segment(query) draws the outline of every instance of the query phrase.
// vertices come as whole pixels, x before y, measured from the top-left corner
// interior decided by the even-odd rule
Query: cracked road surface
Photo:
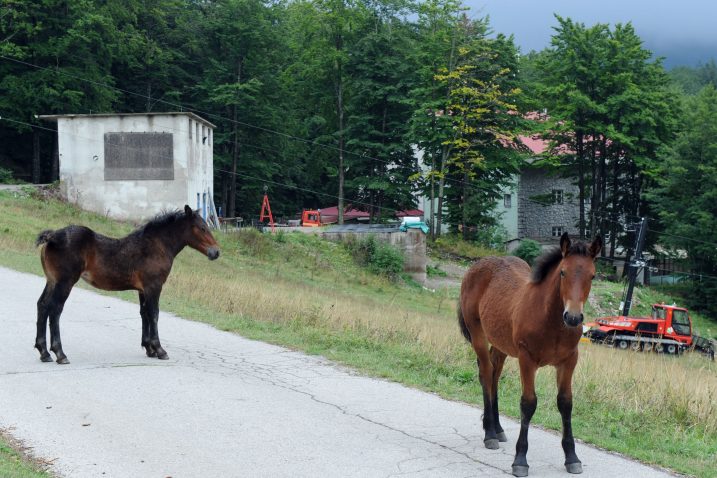
[[[160,317],[160,337],[171,358],[167,361],[146,358],[140,346],[141,323],[138,305],[75,288],[61,316],[63,345],[72,364],[41,363],[34,347],[36,301],[45,283],[41,278],[0,268],[0,355],[0,426],[27,445],[35,456],[52,462],[51,470],[61,477],[482,477],[509,476],[519,425],[511,419],[502,421],[510,440],[495,451],[483,448],[480,409],[392,383],[362,376],[320,358],[251,340],[164,313]],[[583,462],[586,477],[655,477],[672,475],[579,443],[576,450]],[[566,477],[559,435],[531,428],[529,458],[531,477]],[[553,403],[553,397],[542,397],[542,404]]]

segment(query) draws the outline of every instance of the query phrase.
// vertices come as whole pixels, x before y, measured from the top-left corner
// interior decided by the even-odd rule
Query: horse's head
[[[560,294],[564,306],[563,321],[568,326],[575,327],[581,325],[584,319],[583,309],[591,288],[591,284],[596,271],[594,262],[603,245],[601,237],[597,235],[590,245],[582,243],[572,244],[568,234],[564,232],[560,241],[560,249],[563,257],[559,264],[560,276]]]
[[[219,246],[215,239],[211,233],[207,224],[201,216],[197,213],[192,211],[191,207],[186,204],[184,209],[185,215],[185,220],[189,223],[185,237],[187,245],[207,256],[211,260],[216,260],[219,256]]]

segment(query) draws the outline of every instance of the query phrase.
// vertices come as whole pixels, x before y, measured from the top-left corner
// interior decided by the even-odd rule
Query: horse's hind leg
[[[50,294],[49,307],[49,316],[51,340],[51,351],[55,353],[57,364],[70,364],[63,350],[60,335],[60,329],[59,320],[66,301],[74,284],[72,281],[64,281],[66,282],[57,283]]]
[[[37,303],[37,327],[35,347],[39,352],[41,357],[41,361],[46,362],[51,362],[52,359],[47,348],[46,334],[47,330],[47,323],[49,312],[49,301],[52,290],[48,281]]]
[[[483,393],[484,410],[483,417],[483,427],[485,432],[484,443],[486,448],[491,449],[499,449],[499,440],[496,432],[494,419],[495,415],[493,399],[495,394],[494,389],[493,376],[494,368],[490,358],[488,343],[484,335],[482,328],[480,326],[471,330],[471,343],[477,356],[477,361],[479,373],[479,377]]]
[[[565,467],[568,472],[576,474],[582,473],[582,465],[575,452],[575,445],[572,430],[571,420],[572,408],[572,375],[577,362],[578,355],[576,351],[573,357],[557,367],[557,384],[558,388],[557,405],[561,415],[563,428],[562,446],[565,454]]]
[[[500,442],[507,442],[507,437],[499,421],[498,394],[498,385],[506,357],[506,354],[502,352],[493,346],[491,346],[490,351],[491,360],[493,367],[493,377],[492,381],[493,385],[493,400],[492,398],[493,420],[497,437]]]

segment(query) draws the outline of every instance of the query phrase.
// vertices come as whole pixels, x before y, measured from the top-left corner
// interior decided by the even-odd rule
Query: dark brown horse
[[[458,318],[463,334],[472,345],[478,358],[479,377],[483,392],[484,410],[483,422],[485,448],[496,449],[507,439],[499,421],[497,388],[504,363],[507,355],[518,358],[522,385],[521,408],[521,427],[512,468],[514,476],[527,476],[528,427],[537,405],[535,390],[535,377],[538,368],[549,364],[557,368],[557,405],[563,421],[563,446],[566,470],[571,473],[582,473],[582,465],[576,454],[571,425],[572,401],[572,375],[578,359],[578,344],[582,333],[583,307],[588,297],[595,272],[594,261],[603,246],[599,235],[589,245],[582,243],[572,244],[567,234],[562,235],[559,248],[538,258],[532,272],[527,263],[516,257],[491,257],[483,259],[469,270],[463,280],[458,308]]]
[[[164,284],[170,272],[175,256],[186,246],[194,248],[212,260],[219,256],[218,245],[203,219],[189,207],[185,206],[184,210],[162,214],[122,239],[110,238],[99,234],[86,227],[73,225],[55,231],[47,230],[39,234],[35,245],[41,246],[41,260],[47,283],[38,301],[37,332],[35,346],[40,353],[42,362],[53,361],[46,346],[46,329],[49,316],[52,349],[60,365],[69,363],[61,344],[59,321],[64,305],[75,283],[81,278],[95,287],[106,290],[138,290],[142,330],[141,346],[145,348],[147,356],[167,359],[168,355],[161,345],[158,335],[159,298]]]

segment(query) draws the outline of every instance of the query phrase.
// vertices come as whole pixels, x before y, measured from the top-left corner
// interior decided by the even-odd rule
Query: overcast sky
[[[644,42],[645,47],[659,56],[667,57],[665,63],[668,67],[679,65],[695,66],[699,62],[703,63],[712,58],[717,59],[717,0],[521,0],[464,0],[465,4],[471,8],[470,15],[474,17],[490,16],[490,24],[494,31],[514,35],[517,43],[523,53],[533,50],[540,50],[549,45],[552,27],[557,25],[553,13],[590,25],[597,23],[626,23],[630,20]]]

